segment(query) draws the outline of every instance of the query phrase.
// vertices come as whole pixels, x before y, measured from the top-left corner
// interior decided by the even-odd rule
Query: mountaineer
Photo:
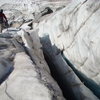
[[[3,9],[1,9],[0,12],[0,33],[2,33],[3,28],[8,27],[8,22],[6,17],[4,13],[3,14]]]

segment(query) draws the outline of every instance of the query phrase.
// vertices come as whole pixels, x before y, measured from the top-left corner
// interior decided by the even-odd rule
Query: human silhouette
[[[0,33],[2,33],[3,28],[8,26],[8,23],[7,18],[3,12],[3,9],[1,9],[0,12]]]

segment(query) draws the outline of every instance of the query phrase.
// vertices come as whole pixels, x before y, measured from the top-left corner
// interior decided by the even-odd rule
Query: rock
[[[50,69],[56,72],[54,73],[57,74],[56,78],[58,81],[60,84],[63,90],[64,95],[68,98],[72,100],[74,99],[78,100],[82,99],[80,100],[86,100],[84,99],[91,100],[89,99],[94,100],[98,100],[98,98],[93,94],[91,90],[86,87],[82,81],[81,83],[81,81],[78,77],[77,75],[68,64],[67,64],[62,56],[60,51],[54,46],[52,46],[50,40],[48,36],[44,36],[46,37],[41,38],[41,42],[43,46],[43,50],[46,57],[47,55],[47,60],[49,59],[48,63],[50,61],[51,66],[48,66],[52,68]],[[58,77],[60,78],[58,79],[57,79]]]
[[[7,77],[12,70],[14,68],[11,66],[9,61],[0,57],[0,84],[6,79],[4,78],[8,78]]]
[[[74,1],[67,5],[66,8],[57,13],[52,17],[48,19],[44,20],[39,24],[37,28],[39,29],[39,36],[42,37],[49,34],[52,45],[56,45],[60,50],[64,50],[64,55],[70,60],[73,65],[74,63],[75,68],[83,73],[89,78],[93,79],[98,85],[100,84],[99,79],[99,55],[99,47],[98,49],[99,41],[99,28],[98,30],[99,22],[99,8],[100,2],[97,0],[96,2],[93,0],[94,1],[88,0],[82,0],[80,1]],[[84,12],[84,14],[81,13]],[[95,24],[94,21],[96,22]],[[70,8],[69,10],[69,6]],[[93,26],[93,22],[94,24]],[[85,70],[86,69],[88,70]]]
[[[42,16],[43,16],[47,14],[53,13],[53,11],[48,7],[46,7],[42,12],[41,10]]]
[[[98,93],[95,94],[99,97],[100,91],[100,75],[99,58],[100,60],[99,53],[99,31],[100,31],[98,27],[100,26],[100,20],[99,16],[100,10],[100,1],[98,0],[82,0],[76,1],[78,0],[73,0],[63,9],[46,19],[45,19],[39,23],[38,24],[35,28],[33,26],[33,29],[39,30],[38,33],[41,38],[43,38],[47,35],[49,35],[52,46],[56,46],[56,48],[61,50],[66,58],[73,64],[75,69],[79,72],[80,72],[85,76],[88,78],[86,85],[88,82],[88,80],[91,84],[94,82],[98,88],[93,89],[93,86],[92,89],[93,91],[98,90]],[[90,88],[92,87],[88,84],[87,86]],[[91,82],[89,81],[92,80]]]
[[[55,96],[55,94],[53,94],[53,91],[51,93],[50,91],[43,83],[39,78],[38,73],[36,71],[36,65],[34,65],[28,56],[23,52],[16,54],[14,62],[14,68],[15,68],[11,75],[10,74],[9,80],[6,80],[2,85],[0,88],[0,98],[2,98],[4,100],[10,100],[12,98],[15,100],[33,100],[31,99],[40,100],[49,100],[53,99],[53,95]],[[58,95],[57,93],[58,96],[56,96],[57,99],[55,100],[64,100],[63,96],[62,98],[58,91],[57,90]],[[51,89],[52,91],[52,86]]]
[[[12,45],[10,39],[9,41],[9,37],[8,40],[6,36],[6,38],[2,37],[4,38],[0,37],[0,84],[6,79],[13,69],[13,65],[12,60],[14,56],[14,50],[13,52],[14,48]]]
[[[55,80],[51,77],[51,73],[49,68],[44,58],[42,50],[46,53],[51,61],[56,67],[58,72],[65,76],[62,78],[63,82],[67,84],[69,89],[74,97],[73,99],[82,100],[99,100],[98,97],[100,97],[100,82],[99,78],[100,74],[99,61],[100,57],[99,56],[99,29],[100,23],[99,25],[100,20],[99,16],[100,16],[100,0],[72,0],[69,2],[62,2],[58,3],[59,0],[56,0],[57,2],[50,0],[51,2],[46,1],[34,3],[32,1],[24,0],[19,1],[15,0],[10,4],[11,0],[6,4],[2,5],[0,8],[3,8],[9,19],[11,24],[12,22],[12,29],[3,30],[4,34],[0,34],[1,41],[0,46],[0,65],[1,63],[0,70],[0,80],[6,76],[6,81],[4,78],[0,87],[0,97],[3,100],[8,100],[12,99],[17,100],[30,100],[34,99],[49,100],[65,100],[62,94],[62,92]],[[45,7],[50,7],[54,13],[50,15],[49,14],[41,18],[41,12]],[[31,13],[37,13],[36,19]],[[46,37],[47,35],[50,39],[50,45]],[[11,70],[10,68],[14,68],[13,72],[10,74]],[[39,37],[40,37],[43,47],[40,42]],[[32,21],[33,23],[33,30],[32,30]],[[33,21],[29,19],[34,19]],[[16,28],[21,28],[17,30]],[[8,78],[8,73],[10,76]],[[14,10],[11,8],[15,8]]]
[[[31,33],[29,33],[24,30],[27,27],[23,27],[25,28],[20,30],[15,33],[18,34],[19,37],[21,37],[23,44],[23,46],[19,39],[19,38],[16,37],[17,35],[11,39],[13,45],[15,50],[14,55],[15,53],[14,57],[12,57],[11,63],[13,63],[14,70],[13,71],[7,79],[1,84],[0,89],[0,98],[3,100],[8,100],[12,99],[17,100],[33,100],[31,99],[38,100],[53,100],[51,99],[60,100],[65,100],[60,89],[58,85],[55,81],[51,76],[49,68],[46,62],[45,62],[43,54],[41,48],[41,43],[40,45],[38,34],[31,30],[28,31]],[[11,46],[10,49],[12,49]],[[9,42],[7,43],[9,44]],[[7,46],[9,47],[9,45]],[[8,56],[9,58],[9,55]]]

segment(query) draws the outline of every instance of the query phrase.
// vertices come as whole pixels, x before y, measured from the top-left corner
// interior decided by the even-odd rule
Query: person
[[[6,17],[4,13],[3,14],[3,9],[1,9],[0,12],[0,33],[2,33],[3,28],[8,26],[8,22]]]

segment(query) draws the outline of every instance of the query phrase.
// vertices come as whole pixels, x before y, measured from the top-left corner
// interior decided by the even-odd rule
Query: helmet
[[[3,9],[0,9],[0,13],[3,13]]]

